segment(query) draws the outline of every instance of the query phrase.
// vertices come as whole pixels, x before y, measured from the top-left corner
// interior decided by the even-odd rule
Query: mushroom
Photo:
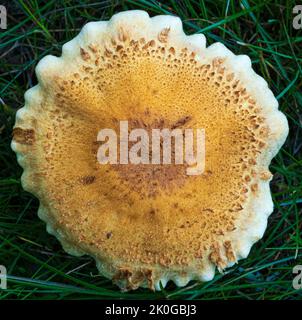
[[[207,47],[203,34],[185,35],[180,18],[166,15],[150,18],[146,12],[137,10],[118,13],[108,21],[88,22],[77,37],[62,46],[62,57],[46,56],[37,64],[36,71],[39,84],[25,92],[25,106],[17,112],[12,144],[19,163],[23,168],[22,187],[36,196],[40,201],[38,215],[47,225],[47,231],[59,239],[65,251],[76,256],[87,254],[93,257],[101,274],[111,279],[124,291],[144,287],[159,291],[170,279],[178,286],[184,286],[191,280],[210,281],[214,276],[216,267],[221,272],[249,254],[252,245],[263,236],[273,205],[269,185],[272,176],[268,167],[287,137],[288,125],[286,118],[278,109],[278,103],[265,80],[253,71],[249,57],[242,55],[235,55],[221,43],[215,43]],[[127,120],[132,128],[204,128],[206,145],[205,170],[201,175],[186,175],[185,165],[121,164],[101,164],[97,161],[98,131],[102,128],[118,129],[119,121]]]

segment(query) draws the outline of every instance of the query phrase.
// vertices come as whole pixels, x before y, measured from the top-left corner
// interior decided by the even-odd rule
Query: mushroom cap
[[[38,215],[47,225],[47,231],[57,237],[67,252],[77,256],[87,254],[95,258],[100,273],[111,279],[124,290],[146,287],[159,290],[171,279],[179,286],[183,286],[193,279],[208,281],[214,277],[216,267],[221,271],[248,256],[251,246],[262,237],[273,208],[269,185],[272,176],[267,167],[288,136],[288,124],[286,118],[278,109],[278,103],[265,80],[253,71],[249,57],[242,55],[235,55],[221,43],[215,43],[206,48],[206,40],[202,34],[185,36],[180,18],[166,15],[150,18],[146,12],[137,10],[118,13],[108,21],[86,23],[78,36],[63,46],[61,57],[46,56],[37,64],[36,71],[39,84],[25,92],[25,106],[17,112],[12,148],[16,153],[19,164],[23,167],[22,184],[24,189],[34,194],[40,201]],[[127,119],[131,127],[154,128],[204,128],[206,147],[205,170],[202,175],[187,176],[182,165],[100,165],[96,156],[98,146],[97,135],[100,128],[114,128],[118,132],[118,122]]]

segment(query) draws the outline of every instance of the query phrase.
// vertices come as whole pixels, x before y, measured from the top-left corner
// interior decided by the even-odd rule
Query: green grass
[[[0,291],[1,299],[106,299],[110,298],[139,299],[156,299],[160,298],[177,299],[302,299],[302,290],[294,290],[292,286],[292,268],[302,262],[302,111],[302,32],[292,28],[294,1],[254,0],[205,1],[201,0],[139,1],[105,1],[20,0],[7,2],[8,29],[0,31],[0,239],[0,263],[8,268],[8,289]],[[110,18],[113,13],[129,9],[145,9],[150,15],[171,14],[181,16],[186,33],[205,33],[209,44],[219,40],[237,54],[247,54],[251,57],[254,69],[266,80],[279,101],[281,109],[289,119],[290,133],[286,143],[271,164],[271,171],[275,174],[271,186],[276,211],[270,217],[264,238],[253,247],[249,257],[228,270],[223,276],[218,273],[214,279],[207,283],[192,282],[185,288],[177,288],[171,282],[163,292],[152,292],[143,289],[123,294],[111,282],[98,275],[93,260],[88,257],[75,258],[65,253],[57,240],[45,232],[45,224],[37,218],[38,200],[23,190],[20,183],[21,169],[16,162],[15,154],[10,149],[11,134],[16,110],[23,106],[23,93],[36,83],[34,68],[37,62],[46,54],[60,55],[61,45],[74,37],[86,22]]]

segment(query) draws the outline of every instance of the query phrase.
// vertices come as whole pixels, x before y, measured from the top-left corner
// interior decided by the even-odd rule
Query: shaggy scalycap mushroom
[[[95,258],[100,273],[111,279],[124,290],[136,289],[140,286],[158,290],[171,279],[179,286],[185,286],[191,278],[207,282],[213,278],[216,267],[221,271],[248,255],[252,245],[263,236],[267,223],[267,219],[273,208],[269,185],[272,175],[267,167],[284,142],[288,133],[288,125],[285,117],[278,109],[278,103],[265,80],[253,72],[250,59],[244,55],[236,56],[221,43],[216,43],[206,48],[206,40],[202,34],[185,36],[180,18],[169,16],[156,16],[151,19],[145,11],[128,11],[114,15],[109,21],[91,22],[86,24],[78,36],[63,46],[61,57],[46,56],[37,64],[36,71],[39,84],[25,93],[25,106],[17,112],[12,148],[17,154],[18,163],[24,168],[22,183],[24,189],[34,194],[40,200],[39,217],[47,223],[47,231],[58,238],[66,252],[77,256],[88,254]],[[202,175],[188,176],[183,165],[100,165],[96,156],[99,145],[97,135],[100,128],[112,128],[118,131],[119,120],[128,120],[131,128],[205,128],[206,152],[205,170]]]

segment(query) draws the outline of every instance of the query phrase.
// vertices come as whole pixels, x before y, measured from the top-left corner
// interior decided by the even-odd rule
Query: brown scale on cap
[[[183,270],[191,265],[200,270],[210,261],[221,269],[237,259],[231,239],[250,194],[257,193],[259,180],[270,180],[270,173],[259,167],[256,159],[266,146],[266,140],[270,133],[265,117],[260,113],[261,108],[249,94],[245,87],[224,64],[225,59],[219,57],[207,63],[197,61],[195,52],[186,47],[178,48],[169,42],[171,28],[165,28],[153,38],[132,38],[127,29],[122,27],[103,45],[93,42],[79,48],[78,52],[81,62],[77,69],[48,79],[50,89],[44,91],[42,112],[37,112],[33,115],[38,121],[37,127],[30,129],[14,128],[14,142],[28,145],[28,152],[33,154],[31,163],[33,176],[40,177],[32,188],[49,210],[48,217],[52,224],[64,234],[68,242],[82,251],[101,256],[103,263],[115,261],[111,268],[113,280],[126,290],[136,288],[143,283],[152,288],[161,275],[157,269]],[[206,170],[202,175],[186,176],[186,165],[102,165],[98,163],[96,155],[99,144],[96,139],[99,130],[107,127],[119,131],[119,120],[129,120],[129,128],[145,128],[149,133],[152,128],[205,128],[206,150]]]
[[[24,129],[17,127],[16,126],[13,130],[13,139],[17,142],[21,144],[29,145],[33,145],[35,140],[35,133],[34,129]]]
[[[124,267],[125,268],[120,268],[115,274],[112,279],[114,283],[115,283],[121,287],[122,287],[124,291],[136,289],[143,283],[141,282],[146,282],[148,288],[152,290],[154,290],[154,282],[153,278],[154,276],[152,270],[148,269],[140,269],[135,272],[132,271],[132,268],[128,268]]]
[[[156,164],[130,164],[126,165],[120,164],[111,166],[121,175],[123,181],[127,183],[142,196],[140,198],[149,197],[155,197],[160,191],[171,192],[176,188],[184,185],[187,177],[186,170],[187,166],[185,163],[181,165],[174,165],[175,161],[175,139],[171,138],[171,165]],[[128,125],[129,133],[132,129],[141,128],[146,130],[151,140],[151,132],[153,128],[162,129],[167,128],[171,130],[176,129],[184,129],[188,127],[191,119],[191,116],[184,116],[173,122],[163,118],[156,119],[150,123],[148,121],[149,116],[151,116],[149,111],[145,112],[140,117],[128,120]],[[150,160],[152,156],[151,142],[148,146]],[[162,156],[163,144],[161,140],[160,151]],[[129,150],[134,144],[134,142],[129,142]],[[118,150],[120,145],[118,142]]]

